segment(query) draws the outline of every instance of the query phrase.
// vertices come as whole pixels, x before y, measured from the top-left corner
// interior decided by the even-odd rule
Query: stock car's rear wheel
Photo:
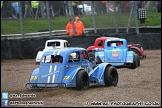
[[[131,69],[136,69],[134,68],[138,67],[138,61],[139,63],[138,56],[135,52],[134,55],[133,62],[130,66]]]
[[[140,58],[138,54],[137,56],[137,61],[139,67],[140,65]]]
[[[137,54],[139,55],[140,58],[140,54],[137,50],[133,49],[128,49],[128,51],[132,51]]]
[[[81,70],[77,73],[76,80],[76,89],[79,90],[85,90],[89,88],[89,80],[88,73],[86,71],[82,70]]]
[[[118,82],[118,73],[115,67],[111,66],[107,66],[104,72],[104,76],[105,86],[116,86]]]
[[[129,51],[132,51],[137,54],[138,57],[137,58],[138,66],[140,66],[140,54],[137,50],[133,49],[129,49]]]

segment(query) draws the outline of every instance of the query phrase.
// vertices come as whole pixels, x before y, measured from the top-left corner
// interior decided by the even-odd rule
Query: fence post
[[[93,7],[93,1],[91,1],[91,6],[92,18],[94,29],[94,33],[97,33],[96,28],[96,26],[94,16],[94,9],[93,11],[94,7],[93,9],[94,5]]]
[[[40,5],[41,14],[41,18],[45,18],[44,11],[44,5],[43,1],[39,1]]]
[[[74,14],[72,5],[72,1],[70,1],[70,8],[71,12],[70,10],[71,14],[71,18],[73,29],[74,36],[76,36],[76,32],[74,26]]]
[[[126,32],[127,34],[129,32],[130,20],[131,22],[132,15],[134,4],[133,4],[131,8],[131,11],[130,16],[128,20],[128,24]]]
[[[51,25],[50,19],[49,6],[49,1],[46,1],[46,8],[48,20],[49,33],[51,38],[52,38]]]
[[[136,29],[136,33],[139,34],[138,19],[137,16],[137,1],[134,1],[135,3],[133,7],[134,9],[134,16]]]
[[[22,14],[21,1],[18,1],[19,11],[20,9],[19,13],[20,11],[19,15],[20,13],[19,18],[20,16],[20,26],[21,30],[22,38],[24,38],[24,30],[23,23]]]
[[[117,17],[116,6],[116,2],[115,0],[113,6],[114,4],[114,24],[116,29],[116,33],[120,32],[118,31],[118,27]]]
[[[83,9],[82,7],[83,11],[83,15],[85,15],[84,7],[85,9],[83,1],[82,3]]]

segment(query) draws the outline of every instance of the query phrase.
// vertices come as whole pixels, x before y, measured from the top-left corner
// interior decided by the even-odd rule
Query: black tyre
[[[89,80],[88,73],[86,71],[82,70],[81,70],[77,73],[76,80],[76,89],[79,90],[87,90],[89,87]]]
[[[136,69],[134,68],[138,67],[138,56],[135,52],[134,54],[133,63],[131,63],[130,68],[132,69]]]
[[[127,51],[132,51],[139,55],[140,58],[140,53],[136,50],[134,49],[130,49]]]
[[[118,82],[118,73],[115,67],[111,66],[108,66],[105,68],[104,75],[105,86],[116,86]]]
[[[137,61],[138,65],[136,66],[140,66],[140,58],[137,54]]]

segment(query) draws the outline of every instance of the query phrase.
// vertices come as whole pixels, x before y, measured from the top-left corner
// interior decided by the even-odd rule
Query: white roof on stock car
[[[47,42],[59,41],[68,42],[67,40],[61,39],[50,39],[52,40],[47,40]]]
[[[45,52],[44,53],[43,55],[46,54],[44,55],[48,54],[46,55],[60,54],[65,54],[65,55],[70,53],[71,52],[75,51],[86,50],[85,48],[77,47],[69,47],[67,48],[63,48],[59,49],[61,48],[50,49]]]

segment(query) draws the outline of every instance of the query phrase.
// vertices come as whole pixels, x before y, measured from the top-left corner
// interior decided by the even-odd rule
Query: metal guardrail
[[[50,32],[48,30],[47,32],[43,32],[29,33],[24,34],[24,38],[28,38],[43,37],[47,37],[48,36],[49,37],[50,36]],[[22,34],[8,34],[6,35],[1,35],[1,39],[22,39],[22,37],[23,39]],[[52,36],[63,36],[67,35],[67,34],[66,30],[54,30],[56,31],[52,31]],[[87,33],[92,30],[94,30],[94,28],[85,28],[85,33]]]
[[[50,32],[48,30],[47,32],[43,32],[29,33],[24,34],[24,38],[28,38],[43,37],[49,37],[50,36]],[[8,34],[4,35],[1,35],[1,39],[22,39],[23,38],[22,34]],[[56,31],[52,31],[52,36],[66,36],[67,35],[66,30],[54,30]],[[161,28],[161,26],[146,26],[144,27],[138,27],[141,28]],[[94,28],[85,28],[85,33],[89,33],[87,32],[94,30]],[[131,27],[128,29],[135,29],[135,27]],[[106,29],[116,29],[114,28],[103,28]],[[126,30],[126,27],[119,27],[119,30],[121,28],[125,28]],[[96,28],[96,29],[100,30],[98,29],[104,29],[102,28]]]

